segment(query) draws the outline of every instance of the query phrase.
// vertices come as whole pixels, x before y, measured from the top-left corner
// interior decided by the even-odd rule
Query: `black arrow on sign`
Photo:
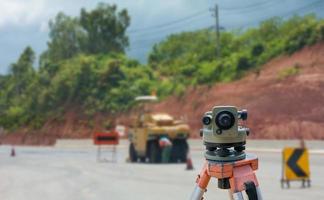
[[[295,149],[287,162],[287,164],[296,175],[296,176],[301,177],[305,177],[307,176],[305,172],[297,165],[297,163],[299,159],[302,155],[304,153],[304,149]]]

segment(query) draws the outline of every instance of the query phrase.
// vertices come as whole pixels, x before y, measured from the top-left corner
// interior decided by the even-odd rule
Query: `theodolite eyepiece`
[[[212,119],[210,116],[204,116],[202,120],[203,124],[205,125],[209,125],[211,123]]]

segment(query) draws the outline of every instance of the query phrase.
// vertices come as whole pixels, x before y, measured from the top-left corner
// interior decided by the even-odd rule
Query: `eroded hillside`
[[[251,127],[252,131],[251,137],[256,138],[268,138],[277,139],[298,138],[302,137],[308,139],[324,139],[324,44],[320,43],[311,47],[307,47],[296,53],[290,56],[282,56],[272,60],[262,67],[262,71],[251,73],[241,80],[230,83],[217,84],[211,87],[205,86],[188,89],[186,93],[181,97],[177,97],[173,96],[154,106],[154,111],[168,112],[179,117],[185,118],[193,129],[193,135],[198,135],[198,131],[201,126],[201,117],[204,112],[210,109],[215,105],[235,105],[243,108],[247,108],[249,112],[249,118],[247,124]]]

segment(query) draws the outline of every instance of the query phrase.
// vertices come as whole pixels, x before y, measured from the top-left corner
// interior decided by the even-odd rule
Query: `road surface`
[[[191,142],[192,151],[191,153],[195,169],[187,172],[184,164],[136,164],[126,163],[127,151],[127,144],[125,140],[118,148],[117,163],[101,162],[96,162],[96,148],[89,142],[85,145],[72,145],[68,142],[62,142],[55,147],[16,147],[17,157],[9,157],[11,146],[0,146],[0,200],[108,200],[112,199],[125,200],[143,200],[188,199],[194,187],[196,177],[204,161],[202,147],[200,141]],[[260,160],[260,168],[257,173],[264,199],[284,199],[289,200],[324,199],[324,155],[322,149],[312,150],[310,156],[312,179],[312,188],[302,189],[300,183],[292,183],[292,189],[280,189],[281,167],[281,157],[280,150],[273,144],[263,141],[255,144],[251,142],[250,152],[256,153]],[[216,180],[212,180],[205,195],[206,199],[228,199],[228,191],[218,189]],[[323,147],[323,142],[319,142],[315,147]],[[109,157],[108,151],[105,156]]]

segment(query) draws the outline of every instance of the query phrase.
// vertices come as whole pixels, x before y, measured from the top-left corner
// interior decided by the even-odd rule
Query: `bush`
[[[251,51],[252,56],[255,56],[256,57],[261,55],[264,51],[264,46],[261,44],[256,44],[256,45],[252,47],[252,53]]]
[[[251,62],[250,59],[244,56],[243,56],[239,58],[237,64],[237,69],[243,71],[248,69],[252,66],[250,62]]]
[[[298,75],[300,72],[300,68],[298,64],[294,65],[296,66],[286,68],[281,70],[282,71],[279,71],[278,75],[278,79],[281,80],[283,80],[289,77]]]

